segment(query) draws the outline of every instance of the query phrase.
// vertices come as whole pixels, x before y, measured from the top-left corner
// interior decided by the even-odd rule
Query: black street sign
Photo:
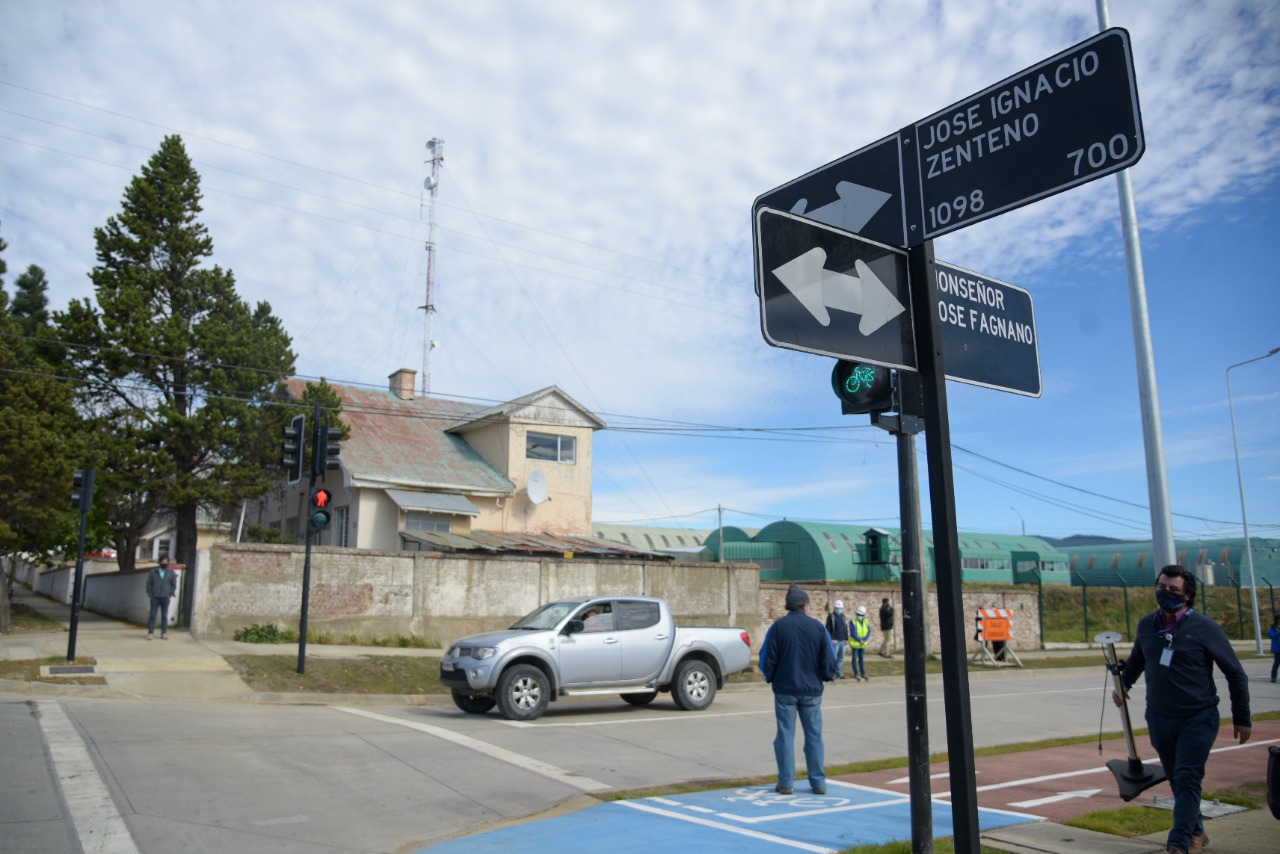
[[[905,245],[914,245],[1131,166],[1141,158],[1145,149],[1129,35],[1124,29],[1114,27],[901,130],[908,238]]]
[[[1039,398],[1042,391],[1037,335],[1031,295],[1027,290],[953,265],[936,262],[933,268],[937,287],[936,309],[940,323],[941,341],[945,373],[948,379]]]
[[[767,342],[775,346],[832,357],[914,370],[915,356],[905,252],[784,211],[760,207],[755,216],[757,279],[760,291],[762,332]]]
[[[753,224],[760,209],[765,208],[794,213],[848,232],[893,246],[906,246],[901,157],[898,134],[894,133],[763,194],[753,203]],[[757,293],[761,284],[757,279]]]

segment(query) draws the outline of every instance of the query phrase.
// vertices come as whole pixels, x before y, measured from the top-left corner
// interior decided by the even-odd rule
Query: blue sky
[[[299,374],[378,386],[398,367],[422,367],[428,139],[443,138],[431,393],[489,403],[555,384],[609,423],[595,440],[595,518],[710,528],[721,505],[728,523],[759,527],[779,517],[894,524],[898,513],[894,441],[860,416],[842,417],[829,386],[831,360],[767,346],[754,293],[750,208],[755,196],[874,141],[1096,33],[1095,2],[542,2],[216,2],[120,4],[4,0],[0,7],[0,221],[11,280],[31,262],[46,268],[53,308],[91,294],[92,231],[118,212],[122,190],[168,133],[181,133],[203,179],[205,224],[246,300],[268,300],[294,338]],[[1280,13],[1271,2],[1115,2],[1110,22],[1131,32],[1148,153],[1131,171],[1139,217],[1174,527],[1179,537],[1239,535],[1241,512],[1224,369],[1280,346],[1276,266],[1269,255],[1280,234]],[[1151,536],[1131,317],[1114,177],[1104,179],[936,240],[938,258],[1029,289],[1035,302],[1044,390],[1038,399],[949,383],[958,525],[972,531]],[[1280,355],[1231,372],[1252,534],[1280,537]]]

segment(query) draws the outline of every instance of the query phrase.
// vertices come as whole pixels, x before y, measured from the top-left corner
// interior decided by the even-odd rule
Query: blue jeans
[[[837,678],[843,678],[844,672],[844,658],[845,642],[836,639],[833,644],[834,648],[836,663],[836,674]]]
[[[167,634],[169,597],[164,598],[150,597],[150,604],[149,617],[147,626],[148,630],[148,634],[153,634],[156,622],[157,612],[161,614],[161,634]]]
[[[866,676],[865,665],[865,648],[850,647],[851,658],[850,673],[853,676]]]
[[[809,783],[814,788],[825,787],[824,750],[822,731],[821,696],[803,696],[775,694],[775,713],[777,732],[773,743],[778,771],[778,786],[793,787],[795,780],[795,767],[794,746],[796,718],[798,714],[804,734],[804,752]]]
[[[1167,838],[1167,846],[1185,851],[1189,849],[1192,836],[1204,834],[1204,824],[1200,809],[1202,793],[1201,788],[1208,756],[1219,731],[1220,717],[1216,705],[1186,718],[1169,718],[1147,711],[1146,716],[1150,740],[1160,758],[1162,766],[1174,795],[1174,825]]]

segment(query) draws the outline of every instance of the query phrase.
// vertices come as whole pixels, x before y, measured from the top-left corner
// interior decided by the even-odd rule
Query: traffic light
[[[289,424],[283,428],[283,437],[281,466],[285,469],[287,482],[293,484],[300,481],[304,469],[302,444],[305,433],[305,414],[298,414],[292,418]]]
[[[891,370],[887,368],[844,360],[839,360],[834,367],[831,379],[833,390],[842,403],[842,414],[868,413],[892,410],[895,404]]]
[[[313,531],[321,531],[329,526],[331,519],[332,492],[324,487],[318,487],[311,493],[310,504],[309,528]]]
[[[330,469],[338,469],[340,465],[338,459],[341,449],[339,442],[341,438],[341,428],[329,427],[316,426],[313,448],[312,473],[319,475]]]
[[[70,499],[71,508],[83,512],[88,511],[92,504],[92,497],[95,475],[95,469],[90,468],[86,469],[78,469],[73,472],[73,487]]]

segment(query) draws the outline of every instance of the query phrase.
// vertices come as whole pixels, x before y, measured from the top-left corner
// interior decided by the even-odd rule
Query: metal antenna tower
[[[435,313],[434,298],[435,257],[436,249],[436,204],[439,186],[440,167],[444,160],[442,139],[433,138],[425,144],[427,149],[431,154],[431,174],[424,182],[424,187],[430,192],[429,223],[428,237],[426,245],[427,259],[425,305],[421,307],[425,310],[424,321],[423,365],[422,372],[421,392],[425,397],[430,391],[430,355],[435,343],[432,339],[432,320]]]

